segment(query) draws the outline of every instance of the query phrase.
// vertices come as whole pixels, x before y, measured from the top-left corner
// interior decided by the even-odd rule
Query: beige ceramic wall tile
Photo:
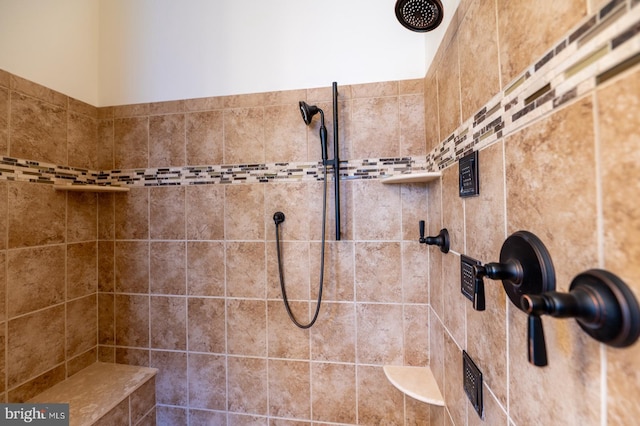
[[[363,302],[402,302],[402,267],[401,244],[392,242],[364,242],[355,244],[356,286],[356,300]]]
[[[352,424],[356,423],[356,408],[357,404],[356,395],[356,373],[354,364],[312,363],[311,370],[312,406],[313,420],[319,421]]]
[[[538,236],[549,250],[555,267],[558,291],[566,291],[572,277],[583,270],[597,266],[596,236],[597,224],[593,121],[592,102],[590,98],[585,98],[518,133],[506,141],[507,211],[509,233],[522,229],[532,232]],[[509,327],[510,415],[516,422],[525,424],[529,422],[578,422],[582,424],[597,424],[599,417],[599,350],[597,343],[586,336],[573,320],[544,319],[549,366],[543,369],[531,366],[527,363],[526,315],[509,306]],[[517,398],[526,390],[531,394],[527,399]],[[536,407],[542,403],[548,408],[541,412]],[[556,167],[559,158],[562,158],[562,167]],[[578,383],[592,383],[588,388]],[[575,395],[569,399],[565,395]]]
[[[463,382],[463,372],[461,367],[462,361],[462,352],[457,344],[445,333],[444,340],[444,358],[446,382],[443,393],[445,399],[445,403],[454,425],[466,424],[467,410],[470,406],[468,399],[464,391]]]
[[[67,245],[66,261],[67,263],[67,278],[66,276],[67,285],[66,296],[68,300],[89,295],[97,292],[97,269],[98,259],[97,244],[94,240],[93,242],[80,243]]]
[[[205,242],[189,241],[187,244],[187,293],[192,296],[225,296],[225,283],[224,246],[224,242]]]
[[[61,243],[65,242],[65,225],[66,203],[65,195],[55,191],[45,185],[36,185],[20,182],[13,182],[8,185],[8,205],[12,207],[8,209],[8,248],[13,248]]]
[[[0,152],[3,155],[8,155],[9,139],[9,127],[10,105],[9,98],[10,100],[9,91],[5,88],[0,88]]]
[[[544,55],[549,48],[586,16],[587,4],[584,0],[572,0],[559,3],[552,0],[546,0],[534,3],[522,0],[517,1],[507,0],[497,0],[498,20],[498,31],[500,43],[500,58],[503,88],[509,85],[528,66]],[[532,26],[532,23],[540,23]]]
[[[456,163],[443,171],[442,182],[442,226],[447,229],[450,237],[450,249],[459,253],[464,253],[465,249],[464,216],[464,207],[463,200],[459,195],[459,170],[458,163]],[[429,229],[434,233],[428,235],[436,235],[439,230]]]
[[[123,364],[127,365],[148,366],[150,365],[150,350],[146,349],[138,349],[117,347],[115,350],[115,363]]]
[[[416,184],[405,184],[401,185],[402,221],[402,240],[419,241],[419,221],[423,220],[428,223],[428,190],[426,185],[422,183]]]
[[[98,153],[97,149],[98,135],[98,128],[96,118],[82,114],[69,111],[68,116],[67,134],[68,163],[61,163],[82,168],[94,169],[97,167]]]
[[[97,298],[95,294],[68,302],[66,309],[66,330],[67,334],[66,345],[66,354],[68,358],[76,356],[96,346],[97,344],[97,330],[98,326],[96,314],[97,308]]]
[[[115,239],[145,239],[149,238],[149,190],[146,188],[134,188],[130,192],[114,194],[115,198],[115,213],[114,215]]]
[[[245,108],[226,109],[224,113],[224,163],[229,164],[234,164],[261,163],[265,162],[264,118],[264,108],[255,108],[243,107]]]
[[[98,120],[97,129],[96,167],[101,170],[110,170],[114,168],[114,121],[111,117],[110,119],[102,119]]]
[[[7,310],[6,306],[7,294],[7,274],[3,272],[0,276],[0,321],[6,321],[7,317]],[[0,251],[0,267],[3,271],[7,271],[7,255],[5,251]],[[2,353],[2,349],[0,346],[0,353]]]
[[[69,192],[67,198],[66,241],[70,243],[96,240],[97,236],[97,199],[96,195],[92,193],[74,192]]]
[[[114,165],[116,169],[144,168],[148,167],[149,140],[149,121],[148,117],[135,117],[131,118],[119,118],[114,120]]]
[[[307,300],[311,298],[310,293],[311,285],[315,290],[319,285],[319,270],[312,273],[310,263],[317,260],[311,258],[309,242],[290,242],[280,240],[280,252],[284,283],[287,297],[292,300]],[[266,247],[267,263],[266,277],[268,285],[267,294],[268,299],[282,298],[276,243],[271,241]],[[322,277],[328,287],[331,283],[330,277]],[[237,277],[244,268],[240,267],[235,274]],[[314,258],[321,255],[314,252]],[[325,262],[327,262],[327,255],[325,249]],[[314,298],[318,291],[314,290]],[[238,286],[240,282],[234,284]]]
[[[224,240],[224,221],[225,189],[223,185],[194,185],[186,187],[186,227],[187,239],[192,240]]]
[[[225,248],[226,262],[226,289],[228,297],[265,298],[266,294],[265,247],[264,243],[242,242],[228,242]]]
[[[577,273],[597,265],[597,251],[594,242],[597,236],[594,127],[591,98],[583,98],[572,105],[508,138],[505,143],[505,156],[507,200],[508,234],[521,230],[527,230],[537,235],[548,249],[555,265],[558,289],[567,289],[571,280]],[[562,158],[562,167],[558,167],[558,160]]]
[[[495,0],[482,0],[473,2],[461,23],[458,35],[460,53],[460,81],[462,105],[462,115],[463,119],[470,117],[500,90],[500,73],[498,57],[497,34],[493,30],[496,26],[496,17]]]
[[[13,403],[21,403],[26,401],[65,379],[65,368],[64,364],[61,364],[53,368],[15,388],[10,390],[7,394],[7,401]]]
[[[153,377],[132,393],[129,398],[130,402],[130,416],[132,424],[137,425],[138,423],[145,415],[149,410],[154,409],[156,403],[155,396],[155,377]]]
[[[115,341],[116,345],[143,348],[149,347],[149,296],[137,295],[115,295]]]
[[[307,241],[313,239],[321,239],[323,191],[323,185],[309,182],[292,182],[274,185],[266,185],[265,192],[265,214],[264,221],[266,228],[266,235],[269,240],[275,240],[275,227],[272,214],[279,211],[285,213],[285,221],[280,227],[280,239],[285,240],[298,240]],[[327,200],[333,199],[333,182],[328,182]],[[327,236],[333,235],[333,229],[327,220]],[[332,216],[334,210],[328,210],[327,215]]]
[[[149,243],[145,241],[117,241],[115,247],[115,291],[125,293],[138,293],[149,294]]]
[[[458,58],[459,53],[457,37],[449,45],[444,54],[443,61],[437,68],[438,92],[438,100],[439,104],[438,108],[440,132],[440,139],[446,139],[461,123],[460,76],[460,72]]]
[[[98,241],[98,273],[97,277],[98,283],[98,291],[103,292],[113,292],[115,285],[115,269],[114,264],[115,243],[112,241]]]
[[[163,239],[180,240],[185,238],[185,188],[180,186],[176,187],[171,187],[156,188],[150,192],[150,218],[149,222],[151,239]]]
[[[429,280],[428,278],[430,270],[429,259],[429,250],[422,244],[417,242],[402,243],[402,294],[403,302],[408,303],[429,303]]]
[[[472,303],[461,293],[460,286],[460,257],[452,252],[443,257],[443,278],[442,283],[443,313],[442,320],[444,325],[456,343],[462,347],[466,347],[466,310],[467,304]]]
[[[64,302],[65,298],[65,245],[56,245],[9,251],[7,255],[7,302],[9,319],[24,314]]]
[[[65,360],[65,305],[58,305],[49,309],[43,310],[9,321],[7,327],[7,387],[12,388],[54,367]]]
[[[281,300],[267,302],[268,334],[268,356],[274,358],[279,358],[305,360],[309,359],[310,350],[309,329],[300,329],[291,321]],[[310,314],[310,310],[315,308],[315,303],[312,307],[308,302],[302,302],[290,301],[289,304],[293,314],[299,322],[306,324],[311,320]],[[322,316],[317,321],[313,327],[326,323],[326,312],[327,306],[324,302],[321,307]]]
[[[203,111],[185,114],[186,165],[214,165],[223,163],[224,138],[223,117],[223,111]]]
[[[357,373],[358,397],[358,424],[402,424],[404,418],[403,413],[404,394],[397,390],[388,380],[381,367],[363,366],[357,366]]]
[[[436,77],[436,73],[430,69],[424,81],[424,120],[425,130],[426,152],[429,152],[434,149],[441,140],[440,136],[439,115],[439,110],[438,81]]]
[[[157,349],[182,350],[183,351],[187,349],[187,298],[181,297],[150,296],[150,347]]]
[[[7,248],[8,227],[9,213],[8,214],[9,208],[8,192],[9,182],[0,182],[0,250],[3,250]]]
[[[268,386],[269,398],[269,415],[271,416],[301,419],[309,419],[311,415],[310,393],[311,389],[310,378],[310,363],[305,361],[279,360],[269,360],[268,371],[269,382]]]
[[[10,88],[14,91],[18,92],[54,105],[66,108],[68,104],[68,97],[61,93],[48,88],[39,84],[13,74],[10,77]]]
[[[267,391],[268,387],[267,376],[267,362],[263,359],[251,358],[229,357],[227,361],[228,387],[228,411],[236,413],[249,413],[261,415],[266,415],[268,410],[267,401]]]
[[[398,98],[399,118],[399,156],[417,156],[422,155],[426,152],[424,114],[425,107],[424,106],[425,100],[423,92],[418,94],[401,96]]]
[[[359,181],[353,183],[353,203],[352,212],[354,219],[354,240],[399,240],[401,235],[401,216],[400,189],[398,185],[386,185],[375,181]]]
[[[70,377],[85,368],[96,362],[98,358],[98,351],[97,346],[93,346],[92,348],[85,352],[73,358],[67,359],[67,377]]]
[[[359,98],[352,101],[351,121],[352,133],[352,153],[354,158],[394,157],[400,155],[399,131],[399,105],[397,95],[390,97]]]
[[[98,239],[103,240],[113,240],[115,236],[115,199],[114,194],[108,193],[102,193],[98,195],[97,214],[97,225]]]
[[[34,160],[57,164],[67,164],[67,113],[64,107],[55,105],[17,93],[12,92],[11,101],[11,116],[10,120],[11,126],[10,155],[14,157]]]
[[[296,101],[285,105],[270,106],[265,108],[264,115],[265,162],[285,162],[308,161],[307,146],[307,136],[306,127],[301,117],[300,110]]]
[[[207,424],[220,425],[227,425],[227,413],[223,411],[219,411],[219,412],[189,409],[189,420],[194,424],[209,425]],[[163,423],[166,424],[182,424],[179,422],[177,423]],[[186,416],[184,420],[186,423]]]
[[[201,298],[188,298],[188,350],[198,352],[225,353],[225,304],[223,299]]]
[[[185,114],[169,114],[149,117],[149,167],[173,167],[186,165],[185,136]]]
[[[637,178],[640,174],[637,145],[639,122],[637,112],[639,108],[640,72],[636,71],[597,92],[601,155],[604,233],[604,267],[621,277],[631,288],[638,299],[640,292],[640,267],[635,260],[640,252],[640,219],[636,203],[638,192],[638,186],[630,183],[630,177],[637,182]],[[630,348],[622,349],[607,348],[607,395],[608,420],[611,424],[633,422],[640,414],[639,408],[629,396],[637,391],[638,378],[639,352],[637,344]]]
[[[429,357],[429,310],[427,305],[405,305],[403,322],[404,332],[404,365],[419,366],[423,366],[428,365]]]
[[[153,351],[150,352],[150,366],[159,369],[158,373],[156,377],[156,399],[158,404],[185,406],[188,400],[187,365],[187,354],[183,352]]]
[[[341,303],[328,303],[323,301],[319,318],[311,331],[311,356],[314,361],[343,362],[355,363],[356,344],[355,309],[354,304]]]
[[[150,292],[153,294],[159,294],[182,295],[186,294],[186,246],[185,242],[173,241],[175,242],[150,242]]]
[[[157,410],[157,421],[159,425],[164,424],[168,425],[179,424],[188,424],[188,414],[186,409],[173,407],[163,406],[158,406],[156,410]]]
[[[225,209],[224,213],[225,235],[226,240],[263,240],[265,235],[264,209],[265,197],[264,186],[260,184],[245,184],[247,185],[225,186]]]
[[[265,356],[267,352],[266,302],[262,300],[252,300],[228,299],[226,307],[227,309],[227,350],[229,354],[252,356]]]
[[[98,293],[98,343],[102,345],[115,345],[115,296],[112,294]]]
[[[354,243],[350,241],[339,241],[327,243],[325,258],[325,271],[324,278],[326,283],[323,290],[323,300],[338,301],[345,301],[350,302],[355,300],[354,287]],[[313,295],[317,294],[319,280],[320,260],[320,243],[313,243],[311,246],[310,258],[312,263],[311,284],[313,291]]]
[[[226,361],[225,357],[220,355],[200,354],[190,353],[188,357],[189,401],[189,406],[192,407],[224,411],[226,407]]]
[[[398,365],[403,363],[402,316],[402,305],[373,304],[356,304],[357,336],[357,362],[361,364],[373,364],[382,365],[391,364]]]

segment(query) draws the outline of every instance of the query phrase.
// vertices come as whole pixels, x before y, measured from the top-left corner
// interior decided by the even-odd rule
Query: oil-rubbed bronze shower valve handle
[[[521,309],[529,314],[529,361],[536,366],[546,366],[546,352],[542,324],[540,316],[547,315],[558,318],[575,318],[582,329],[594,339],[614,347],[624,347],[632,345],[640,336],[640,308],[633,293],[621,279],[608,271],[593,269],[577,275],[572,282],[568,293],[549,291],[538,295],[524,294],[521,299]]]
[[[450,243],[449,234],[447,229],[441,229],[437,236],[429,236],[425,237],[425,221],[421,220],[419,223],[419,227],[420,237],[419,242],[423,244],[431,245],[435,245],[440,247],[441,252],[445,253],[449,253]]]

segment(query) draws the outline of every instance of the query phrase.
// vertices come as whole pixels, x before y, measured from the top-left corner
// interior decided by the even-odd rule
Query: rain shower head
[[[395,7],[395,11],[397,18],[402,25],[412,31],[419,32],[427,32],[433,30],[441,24],[443,17],[443,7],[440,0],[397,0]]]
[[[312,117],[320,111],[322,118],[324,118],[323,110],[314,105],[309,105],[303,101],[299,101],[299,105],[304,122],[308,125],[311,123]]]

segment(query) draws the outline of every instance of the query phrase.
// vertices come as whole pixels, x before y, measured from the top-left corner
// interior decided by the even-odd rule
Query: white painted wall
[[[423,77],[460,0],[445,0],[445,22],[435,31],[425,34],[411,32],[398,23],[394,13],[395,0],[29,0],[0,0],[0,68],[98,106],[102,106],[328,86],[335,80],[340,84],[353,84]]]
[[[91,104],[97,105],[99,88],[98,77],[98,20],[99,0],[0,0],[0,69],[10,72]]]

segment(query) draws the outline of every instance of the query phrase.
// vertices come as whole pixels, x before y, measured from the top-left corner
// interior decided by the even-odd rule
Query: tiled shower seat
[[[70,426],[81,426],[98,425],[121,426],[155,425],[155,377],[158,370],[153,368],[97,362],[33,398],[28,402],[39,403],[69,403]]]

